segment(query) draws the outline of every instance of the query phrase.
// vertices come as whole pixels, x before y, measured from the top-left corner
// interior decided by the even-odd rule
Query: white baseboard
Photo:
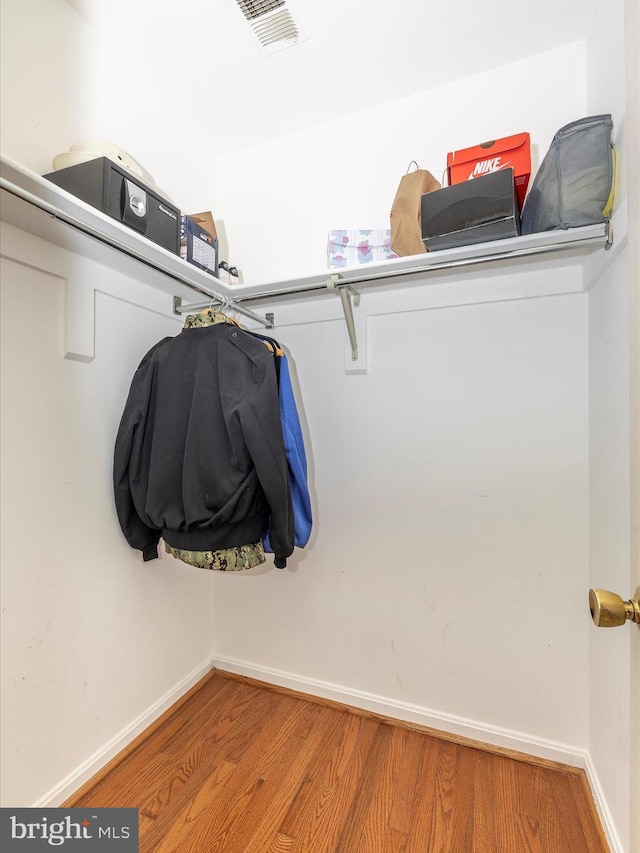
[[[611,853],[626,853],[617,831],[597,774],[591,760],[589,754],[586,755],[585,771],[587,778],[602,825]]]
[[[147,728],[212,669],[212,661],[208,660],[202,664],[188,676],[177,684],[129,725],[115,736],[33,805],[36,808],[57,807],[68,798]]]
[[[499,727],[482,723],[413,704],[327,682],[311,679],[298,675],[252,664],[234,659],[215,656],[214,668],[264,681],[272,684],[358,708],[364,710],[511,750],[584,769],[586,753],[574,747]]]

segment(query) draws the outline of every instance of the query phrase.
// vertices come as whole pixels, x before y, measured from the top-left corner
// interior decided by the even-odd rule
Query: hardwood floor
[[[287,853],[293,851],[356,853],[603,853],[608,850],[582,770],[542,761],[531,763],[502,750],[488,751],[414,727],[221,672],[212,673],[185,701],[71,799],[65,806],[127,806],[140,808],[140,853],[244,853]]]

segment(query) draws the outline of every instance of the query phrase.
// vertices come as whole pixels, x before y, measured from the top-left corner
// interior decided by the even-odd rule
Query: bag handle
[[[416,160],[411,160],[408,166],[405,174],[409,174],[411,170],[412,165],[415,166],[415,170],[418,171],[420,170],[420,167]]]

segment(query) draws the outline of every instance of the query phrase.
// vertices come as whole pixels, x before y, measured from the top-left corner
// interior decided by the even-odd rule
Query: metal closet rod
[[[17,185],[0,177],[0,186],[5,190],[83,233],[111,247],[201,294],[219,302],[268,328],[273,328],[273,314],[263,317],[244,307],[242,303],[269,300],[276,298],[306,294],[313,292],[327,292],[328,288],[337,290],[342,299],[341,289],[354,285],[413,275],[424,275],[441,270],[459,267],[492,263],[503,259],[565,250],[571,246],[602,241],[602,236],[583,238],[542,246],[519,247],[485,255],[431,262],[401,269],[395,269],[374,273],[361,272],[343,278],[339,271],[327,271],[327,280],[284,288],[256,292],[244,296],[239,294],[233,298],[222,296],[206,286],[197,284],[187,277],[165,267],[160,263],[136,252],[114,238],[70,215]],[[178,310],[182,300],[174,300],[174,311],[179,314],[189,310],[201,310],[211,303],[196,303],[184,306],[184,310]],[[605,248],[609,248],[612,241],[611,224],[607,227]]]
[[[174,302],[174,312],[179,314],[208,307],[214,300],[225,307],[229,308],[269,328],[273,328],[273,316],[264,317],[239,304],[234,300],[216,292],[209,288],[194,283],[190,280],[131,249],[123,243],[93,227],[87,225],[75,217],[62,211],[55,206],[0,176],[0,188],[17,197],[71,227],[109,246],[203,295],[208,297],[209,301],[181,306],[181,300]]]
[[[271,298],[301,295],[306,293],[322,291],[327,292],[328,288],[338,290],[354,285],[362,284],[414,275],[427,275],[434,272],[461,267],[486,264],[512,258],[546,254],[585,244],[602,243],[603,237],[599,235],[587,238],[580,238],[556,244],[547,244],[543,246],[521,247],[479,256],[432,262],[425,264],[373,273],[364,273],[343,277],[339,269],[332,270],[328,275],[328,281],[317,282],[306,285],[295,285],[289,288],[269,291],[263,291],[236,298],[240,302],[262,301]],[[606,238],[605,248],[608,248],[611,230],[609,225]]]
[[[274,328],[273,314],[269,313],[264,317],[241,305],[236,301],[218,293],[212,293],[211,298],[207,301],[200,302],[183,305],[182,300],[178,297],[174,297],[174,313],[179,314],[191,313],[207,309],[212,306],[213,301],[217,302],[223,310],[226,308],[233,310],[263,325],[267,328]]]

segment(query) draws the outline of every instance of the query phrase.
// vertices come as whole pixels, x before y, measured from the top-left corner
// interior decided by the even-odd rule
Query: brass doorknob
[[[640,589],[636,590],[635,597],[627,601],[623,600],[621,596],[609,591],[600,589],[589,589],[589,603],[592,619],[597,627],[614,627],[622,625],[628,620],[640,624]]]

